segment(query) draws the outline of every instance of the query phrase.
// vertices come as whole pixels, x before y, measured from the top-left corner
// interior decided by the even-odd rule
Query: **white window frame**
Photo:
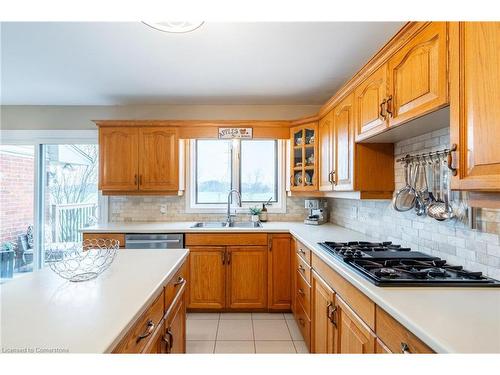
[[[185,209],[185,213],[199,213],[210,214],[214,213],[221,214],[227,212],[227,203],[217,204],[204,204],[196,203],[196,139],[191,139],[188,144],[186,168],[186,180]],[[286,213],[286,186],[285,182],[286,176],[286,143],[282,140],[277,140],[277,169],[278,167],[277,176],[277,201],[266,207],[269,213]],[[240,171],[239,154],[240,142],[236,140],[233,144],[233,152],[237,152],[233,159],[238,161],[238,163],[232,162],[232,177],[233,183],[237,177]],[[237,205],[233,203],[231,208],[242,214],[249,212],[249,208],[261,205],[259,202],[243,202],[242,207],[236,207]],[[268,139],[273,141],[276,139]]]
[[[35,270],[43,267],[41,256],[43,241],[43,226],[44,212],[43,201],[37,198],[40,194],[42,186],[44,185],[45,173],[42,173],[43,163],[42,146],[47,144],[51,145],[62,144],[98,144],[98,134],[97,130],[0,130],[0,144],[25,145],[33,145],[35,150],[34,161],[35,165],[34,201],[34,213],[33,211],[34,222],[43,225],[34,225],[35,230],[34,237],[34,247],[40,251],[34,251],[33,261]],[[108,211],[109,199],[99,191],[98,195],[99,217],[99,224],[108,224]]]

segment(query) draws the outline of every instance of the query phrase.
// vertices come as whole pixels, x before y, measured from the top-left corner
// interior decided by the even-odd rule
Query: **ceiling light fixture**
[[[199,21],[195,22],[185,21],[176,21],[154,22],[143,22],[142,23],[152,28],[163,32],[176,33],[184,33],[191,32],[199,28],[204,23],[203,21],[199,22]]]

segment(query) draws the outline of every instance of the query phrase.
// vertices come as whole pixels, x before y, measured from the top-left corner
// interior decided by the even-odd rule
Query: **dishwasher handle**
[[[180,243],[181,241],[180,239],[176,239],[156,240],[149,240],[143,239],[145,240],[126,240],[126,243],[134,244],[149,243]]]

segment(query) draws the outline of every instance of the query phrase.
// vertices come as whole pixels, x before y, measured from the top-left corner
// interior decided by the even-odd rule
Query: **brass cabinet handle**
[[[179,276],[177,280],[174,284],[174,286],[176,286],[184,284],[187,281],[181,276]]]
[[[387,114],[386,105],[387,101],[385,98],[380,104],[380,108],[379,117],[380,117],[385,120],[386,120]],[[384,108],[385,110],[386,113],[384,113]]]
[[[168,327],[166,332],[163,338],[163,340],[166,344],[166,353],[170,353],[172,349],[174,339],[172,334],[171,327]]]
[[[304,326],[305,326],[305,322],[303,318],[299,318],[298,320],[301,325]]]
[[[298,268],[298,270],[304,273],[305,272],[305,268],[301,265],[299,265]]]
[[[336,179],[336,173],[334,169],[331,173],[332,173],[332,184],[335,185],[337,184]]]
[[[273,237],[269,236],[268,243],[268,247],[269,251],[272,251],[272,238]]]
[[[453,167],[453,159],[452,152],[458,151],[457,150],[457,144],[453,144],[450,149],[447,156],[447,164],[448,168],[451,172],[452,175],[455,176],[457,175],[457,169]]]
[[[136,343],[137,343],[143,339],[151,335],[154,330],[155,326],[155,324],[152,320],[148,320],[147,323],[147,327],[145,332],[138,336]]]
[[[327,314],[328,318],[332,324],[336,327],[337,327],[336,314],[338,307],[333,305],[333,302],[329,302],[327,306]]]
[[[224,252],[221,253],[222,257],[222,265],[226,265],[225,264],[226,253]]]
[[[393,117],[393,112],[391,106],[393,97],[390,95],[387,100],[386,105],[386,110],[387,114],[389,117]]]
[[[229,252],[227,252],[227,260],[226,262],[229,266],[231,262],[231,253]]]
[[[305,295],[305,292],[300,288],[296,291],[301,295]]]
[[[299,248],[299,252],[304,255],[306,255],[306,252],[301,248]]]
[[[137,185],[138,183],[138,177],[136,173],[134,176],[134,185]]]
[[[404,342],[401,342],[401,353],[404,354],[411,354],[410,349],[408,344]]]

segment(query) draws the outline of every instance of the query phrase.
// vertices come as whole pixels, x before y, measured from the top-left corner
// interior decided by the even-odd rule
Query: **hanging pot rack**
[[[438,157],[438,158],[446,156],[447,160],[447,167],[451,172],[453,176],[457,175],[457,169],[452,166],[453,165],[452,152],[457,151],[457,144],[452,144],[451,148],[432,152],[418,154],[412,155],[407,154],[407,155],[401,158],[396,159],[396,161],[401,163],[410,164],[416,161],[420,161],[429,158]]]

